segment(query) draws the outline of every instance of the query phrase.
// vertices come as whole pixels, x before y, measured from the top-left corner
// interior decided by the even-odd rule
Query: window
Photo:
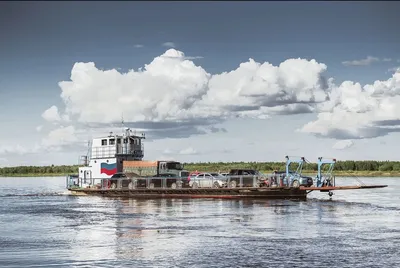
[[[178,162],[169,162],[168,164],[167,162],[167,167],[168,169],[181,170],[183,169],[183,164],[182,164]]]
[[[101,142],[102,146],[107,145],[107,139],[102,139]]]
[[[109,139],[109,145],[115,145],[115,139]]]
[[[127,142],[127,138],[124,138],[123,141],[124,144],[128,143]]]
[[[119,137],[117,140],[117,144],[121,144],[121,139]]]

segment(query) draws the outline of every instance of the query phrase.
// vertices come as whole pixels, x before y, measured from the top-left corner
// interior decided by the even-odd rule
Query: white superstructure
[[[142,160],[144,156],[144,150],[142,142],[145,137],[143,133],[141,136],[131,135],[132,131],[128,128],[123,135],[115,135],[111,132],[109,136],[105,137],[94,138],[91,142],[88,155],[83,157],[86,166],[79,168],[79,177],[83,187],[93,185],[94,179],[110,178],[114,174],[122,171],[122,164],[124,160]]]

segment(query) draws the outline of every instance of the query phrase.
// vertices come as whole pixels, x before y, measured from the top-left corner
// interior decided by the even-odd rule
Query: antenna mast
[[[125,128],[124,125],[124,121],[123,112],[121,118],[122,131],[123,133],[125,129],[123,128]]]

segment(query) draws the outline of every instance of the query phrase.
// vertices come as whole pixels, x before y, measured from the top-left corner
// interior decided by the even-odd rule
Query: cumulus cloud
[[[341,140],[337,142],[333,145],[333,147],[331,148],[338,150],[343,150],[349,148],[354,145],[354,142],[351,140]]]
[[[174,42],[164,42],[162,45],[162,46],[171,48],[175,48],[176,46]]]
[[[388,133],[400,131],[400,72],[395,72],[392,77],[385,81],[376,81],[372,84],[363,85],[349,81],[344,82],[339,86],[334,86],[329,94],[330,100],[320,105],[317,120],[308,123],[302,127],[301,131],[318,135],[316,136],[330,137],[340,139],[349,139],[372,138],[387,135]]]
[[[294,59],[289,59],[276,66],[266,62],[261,64],[251,59],[247,62],[241,63],[237,69],[230,72],[226,72],[212,76],[210,80],[208,93],[204,97],[204,102],[210,106],[214,115],[220,115],[224,113],[236,112],[237,116],[265,118],[269,115],[275,113],[300,113],[312,110],[316,103],[322,102],[326,100],[328,87],[327,82],[322,75],[328,66],[319,63],[314,60]],[[220,107],[220,110],[214,108]]]
[[[114,124],[121,121],[122,114],[127,125],[149,131],[156,137],[172,137],[178,134],[182,137],[216,131],[211,126],[229,118],[241,117],[266,118],[274,114],[308,113],[314,111],[317,104],[325,101],[327,97],[328,82],[322,75],[328,67],[314,60],[296,59],[288,59],[276,67],[269,63],[259,63],[252,59],[239,65],[235,70],[214,75],[210,74],[187,58],[183,52],[174,49],[170,49],[139,70],[122,73],[114,69],[108,70],[100,70],[92,63],[76,63],[72,68],[70,81],[63,81],[59,83],[62,92],[61,97],[65,104],[64,113],[60,115],[58,108],[54,105],[45,112],[43,117],[49,121],[66,120],[82,124]]]
[[[42,116],[45,120],[50,121],[60,121],[61,119],[59,114],[58,107],[53,105],[48,109],[42,113]]]
[[[367,56],[367,58],[358,60],[344,61],[342,63],[343,65],[348,66],[366,66],[379,61],[379,58],[370,56]]]
[[[41,153],[49,151],[59,151],[63,149],[69,148],[76,149],[80,147],[87,146],[86,140],[88,131],[82,130],[76,130],[74,126],[60,126],[57,128],[52,130],[43,137],[41,141],[22,145],[18,143],[14,144],[4,145],[0,145],[0,155],[21,155]],[[39,126],[40,130],[43,126]],[[100,134],[104,135],[104,132]]]
[[[47,148],[52,147],[60,148],[61,147],[78,141],[77,134],[75,130],[74,126],[70,126],[66,127],[61,127],[57,129],[52,130],[42,141],[42,145]]]
[[[153,59],[150,63],[139,69],[122,72],[115,69],[101,70],[92,62],[76,62],[71,71],[70,80],[60,82],[61,97],[65,105],[60,111],[56,106],[49,107],[41,116],[49,121],[56,121],[60,124],[64,124],[68,121],[68,127],[50,133],[44,144],[48,146],[53,145],[63,137],[63,142],[74,143],[78,133],[86,134],[82,130],[88,127],[104,130],[103,134],[112,128],[121,129],[120,122],[123,115],[125,126],[146,132],[149,139],[186,137],[214,132],[223,132],[227,130],[214,127],[229,118],[253,118],[266,119],[274,115],[306,113],[317,113],[317,119],[303,126],[300,130],[323,137],[333,137],[337,139],[353,139],[377,137],[400,129],[389,125],[388,122],[397,122],[399,113],[400,72],[395,73],[391,79],[364,86],[352,81],[346,81],[337,86],[333,79],[323,76],[328,66],[315,60],[299,59],[288,59],[275,66],[267,62],[260,63],[251,58],[231,71],[212,75],[189,59],[183,52],[169,48],[165,53]]]

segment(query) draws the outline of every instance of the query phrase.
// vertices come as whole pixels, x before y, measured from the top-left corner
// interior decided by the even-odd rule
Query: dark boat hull
[[[72,195],[92,195],[110,197],[149,198],[147,199],[160,198],[227,198],[232,199],[234,198],[238,199],[247,198],[260,199],[258,198],[267,199],[281,199],[302,200],[306,200],[307,195],[307,191],[297,188],[285,188],[280,188],[202,188],[194,189],[190,188],[174,189],[150,189],[146,188],[142,189],[92,189],[88,188],[84,189],[69,189]]]

